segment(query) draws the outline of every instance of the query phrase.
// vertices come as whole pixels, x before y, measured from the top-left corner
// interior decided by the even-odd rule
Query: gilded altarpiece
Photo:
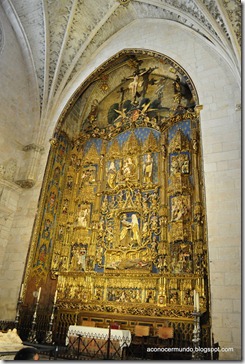
[[[205,217],[199,122],[199,108],[194,88],[188,76],[175,62],[165,56],[144,52],[137,55],[129,52],[116,57],[110,67],[104,65],[98,74],[94,75],[95,83],[84,91],[73,106],[73,110],[79,110],[79,126],[71,132],[65,116],[58,126],[51,144],[50,154],[33,235],[33,239],[26,271],[25,285],[33,290],[42,285],[42,303],[48,305],[51,301],[56,288],[58,291],[58,310],[68,310],[83,313],[124,316],[155,317],[156,321],[160,319],[191,319],[193,310],[193,290],[197,290],[200,295],[200,307],[202,312],[208,312],[209,303]],[[33,297],[26,295],[26,301],[29,305]]]

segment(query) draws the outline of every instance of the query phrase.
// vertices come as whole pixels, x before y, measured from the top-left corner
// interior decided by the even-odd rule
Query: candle
[[[196,296],[196,292],[194,289],[194,310],[195,312],[197,308],[197,304],[196,299],[197,297]]]
[[[24,284],[21,285],[20,295],[20,299],[22,299],[23,293]]]
[[[196,296],[196,307],[198,313],[200,309],[199,300],[199,294],[197,291]]]
[[[41,291],[41,287],[39,287],[38,295],[37,298],[37,302],[39,302]]]
[[[57,299],[57,295],[58,291],[56,289],[54,297],[54,304],[55,304]]]

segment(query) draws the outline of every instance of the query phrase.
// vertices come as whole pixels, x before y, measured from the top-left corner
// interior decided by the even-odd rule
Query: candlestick
[[[198,313],[200,310],[199,298],[199,294],[197,291],[196,296],[196,309]]]
[[[200,349],[201,341],[201,330],[200,319],[203,313],[195,311],[193,313],[194,320],[193,339],[192,338],[193,346],[192,359],[195,360],[203,360],[203,353],[198,349]]]
[[[196,322],[194,325],[193,334],[196,334],[197,332],[197,327]]]
[[[195,312],[197,308],[196,295],[196,290],[194,290],[194,310]]]
[[[54,297],[54,303],[53,301],[54,305],[56,303],[58,291],[56,289]]]
[[[37,301],[38,303],[40,298],[41,292],[41,287],[39,287],[38,295],[37,297]]]
[[[44,341],[47,344],[54,344],[53,337],[53,332],[52,332],[54,316],[56,306],[55,304],[57,296],[57,289],[55,293],[54,300],[52,310],[52,311],[49,324],[49,329],[46,333]]]
[[[32,324],[31,329],[28,335],[27,341],[34,343],[38,343],[36,335],[36,322],[38,307],[39,303],[38,300],[40,297],[40,292],[41,288],[39,288],[39,295],[35,305],[35,308],[33,316]]]
[[[23,302],[21,297],[20,295],[17,303],[16,313],[15,322],[15,327],[18,331],[19,326],[20,310],[20,308]]]

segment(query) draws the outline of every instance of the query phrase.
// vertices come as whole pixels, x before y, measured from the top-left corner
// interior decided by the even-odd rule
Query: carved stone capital
[[[118,0],[121,5],[127,5],[130,1],[131,0]]]
[[[29,144],[23,147],[23,151],[27,151],[25,152],[31,151],[35,151],[41,153],[44,151],[44,147],[38,145],[34,143],[30,143],[32,144]]]
[[[22,188],[27,189],[32,188],[34,186],[35,182],[35,181],[31,179],[27,179],[25,180],[21,180],[15,181],[16,184]]]

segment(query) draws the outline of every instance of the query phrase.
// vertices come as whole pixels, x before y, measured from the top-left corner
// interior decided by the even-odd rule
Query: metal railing
[[[48,356],[54,360],[58,358],[70,360],[92,360],[96,359],[109,360],[122,360],[147,359],[151,360],[160,359],[165,360],[172,358],[178,360],[182,357],[189,360],[188,352],[184,353],[160,351],[162,347],[166,346],[178,348],[185,348],[192,347],[192,338],[191,334],[192,330],[191,324],[186,324],[179,322],[170,323],[174,330],[174,337],[171,343],[165,341],[161,343],[155,336],[150,336],[137,339],[132,334],[132,342],[122,338],[117,340],[117,338],[93,336],[92,338],[85,334],[75,336],[73,342],[67,337],[68,329],[70,325],[74,324],[73,316],[65,316],[63,320],[54,320],[54,325],[52,329],[52,344],[45,342],[46,335],[49,328],[50,315],[40,310],[36,320],[35,333],[35,342],[27,339],[32,328],[32,320],[33,312],[27,310],[21,312],[19,323],[17,327],[15,321],[0,320],[0,331],[6,331],[9,329],[17,328],[19,336],[25,344],[38,347],[39,351]],[[202,326],[202,347],[210,347],[208,337],[209,327]],[[208,354],[204,356],[204,360],[210,360]]]

